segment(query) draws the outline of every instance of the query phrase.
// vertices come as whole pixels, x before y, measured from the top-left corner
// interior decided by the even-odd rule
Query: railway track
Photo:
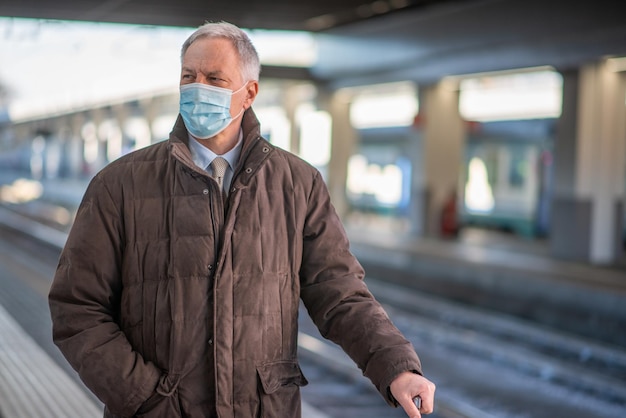
[[[594,417],[623,417],[626,413],[626,350],[612,347],[581,339],[514,318],[454,303],[368,277],[368,286],[385,307],[393,321],[413,343],[422,359],[427,376],[437,384],[437,402],[433,418],[488,418],[589,416]],[[304,372],[311,384],[303,389],[303,400],[331,418],[392,418],[405,416],[401,409],[391,409],[341,350],[322,339],[304,311],[300,316],[299,350]],[[40,242],[48,232],[40,225],[33,225],[32,220],[24,220],[22,225],[13,214],[9,222],[12,229],[24,234],[36,236]],[[59,233],[51,230],[48,248],[59,248]],[[43,253],[36,248],[24,248],[21,257],[26,264],[30,255]],[[40,262],[51,272],[57,260],[49,256]],[[37,246],[33,240],[23,239],[21,246]]]
[[[384,305],[392,320],[413,343],[422,359],[426,374],[438,385],[436,413],[443,417],[547,417],[587,416],[592,417],[626,417],[626,351],[578,338],[503,315],[479,310],[429,296],[374,279],[368,279],[368,287]],[[342,371],[343,379],[366,387],[370,386],[341,351],[311,336],[317,332],[306,316],[301,317],[301,327],[307,334],[300,338],[302,357],[315,359],[319,366]],[[336,417],[395,417],[395,415],[372,414],[332,415]],[[334,411],[332,405],[339,401],[333,400],[328,408],[319,404],[320,409]]]

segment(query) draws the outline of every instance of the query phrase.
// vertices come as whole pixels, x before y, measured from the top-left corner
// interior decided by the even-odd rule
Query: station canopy
[[[411,80],[420,83],[433,82],[445,76],[539,66],[551,66],[559,70],[573,68],[600,57],[626,55],[626,23],[623,0],[596,0],[592,2],[576,2],[569,0],[359,0],[275,0],[271,1],[243,0],[236,1],[190,0],[174,2],[170,0],[22,0],[0,2],[0,16],[124,23],[162,26],[196,27],[207,21],[225,20],[250,30],[267,29],[314,32],[321,52],[316,63],[304,76],[330,83],[337,87],[387,81]]]

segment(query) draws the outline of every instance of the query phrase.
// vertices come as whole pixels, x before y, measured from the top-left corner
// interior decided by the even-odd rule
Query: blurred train
[[[456,211],[456,217],[459,228],[470,225],[508,230],[520,235],[531,237],[548,234],[552,185],[553,163],[552,157],[556,119],[551,118],[477,123],[469,124],[464,153],[463,166],[460,172]],[[420,133],[411,127],[359,129],[360,142],[357,156],[353,158],[349,172],[355,171],[354,177],[360,174],[363,182],[375,183],[395,166],[395,176],[388,178],[387,188],[395,190],[395,199],[382,200],[372,191],[368,192],[364,186],[351,186],[350,175],[348,181],[348,199],[354,210],[401,216],[406,214],[410,203],[411,162],[408,156],[415,153],[414,148],[420,141]]]
[[[556,118],[540,119],[514,120],[472,123],[468,131],[465,148],[463,169],[461,173],[458,202],[459,219],[462,225],[475,225],[512,231],[519,235],[528,237],[545,236],[549,232],[550,218],[550,206],[553,182],[553,149]]]
[[[411,174],[412,169],[409,148],[416,139],[416,132],[409,127],[387,127],[385,128],[371,128],[358,130],[359,140],[358,149],[349,161],[346,191],[348,201],[354,211],[400,216],[408,214],[410,202]]]

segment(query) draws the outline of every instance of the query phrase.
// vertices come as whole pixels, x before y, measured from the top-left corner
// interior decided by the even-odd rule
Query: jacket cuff
[[[389,367],[384,374],[377,387],[379,391],[387,403],[393,407],[397,407],[398,403],[392,395],[391,393],[390,386],[394,379],[402,373],[408,371],[420,375],[422,375],[421,367],[419,363],[420,362],[407,361],[395,364],[394,364]]]
[[[393,381],[400,373],[407,372],[411,372],[420,375],[422,375],[422,373],[416,370],[404,370],[398,374],[393,377],[389,382],[386,387],[386,394],[382,396],[384,397],[388,404],[395,407],[399,406],[398,402],[392,394],[391,391],[390,386]]]

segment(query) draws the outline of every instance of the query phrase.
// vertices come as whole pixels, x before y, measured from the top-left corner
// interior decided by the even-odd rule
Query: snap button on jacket
[[[363,283],[364,272],[349,250],[348,239],[330,201],[324,181],[317,170],[299,158],[270,144],[260,136],[259,124],[252,110],[246,111],[243,122],[244,144],[226,204],[214,180],[193,164],[187,144],[187,133],[180,116],[169,139],[124,156],[105,167],[90,182],[61,256],[49,297],[55,342],[82,379],[106,406],[106,417],[199,417],[242,418],[261,417],[292,418],[300,416],[300,386],[307,384],[297,361],[297,317],[300,299],[323,335],[342,347],[391,404],[387,389],[394,376],[406,370],[420,371],[420,363],[410,343],[403,338]]]

